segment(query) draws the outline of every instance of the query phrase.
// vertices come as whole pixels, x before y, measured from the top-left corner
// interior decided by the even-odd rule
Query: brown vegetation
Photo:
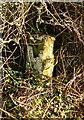
[[[84,21],[83,2],[77,3],[61,3],[49,2],[51,3],[41,2],[21,3],[17,2],[13,3],[12,2],[2,3],[1,20],[2,24],[0,30],[2,33],[2,38],[0,38],[0,42],[2,45],[0,49],[2,50],[2,57],[3,63],[0,68],[4,67],[2,78],[2,90],[1,88],[2,96],[2,107],[0,110],[2,113],[2,119],[14,120],[22,120],[22,119],[26,120],[36,118],[34,119],[40,118],[49,119],[53,118],[54,119],[67,119],[65,118],[71,119],[73,118],[82,120],[84,117],[83,109],[84,103],[84,45]],[[44,39],[38,39],[43,35],[52,36],[52,38],[55,38],[54,45],[54,47],[52,43],[53,50],[53,54],[49,54],[49,58],[52,59],[54,54],[54,60],[52,60],[54,63],[53,77],[49,77],[45,76],[35,69],[31,57],[35,58],[34,60],[40,60],[36,58],[40,56],[39,55],[39,49],[35,49],[42,45],[40,41]],[[42,59],[45,60],[45,54]],[[44,70],[46,67],[44,64]]]

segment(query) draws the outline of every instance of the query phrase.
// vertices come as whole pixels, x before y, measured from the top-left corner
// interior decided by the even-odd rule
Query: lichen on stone
[[[46,76],[51,77],[52,77],[54,65],[54,61],[53,48],[55,40],[55,37],[53,37],[49,35],[43,35],[42,37],[41,35],[41,39],[43,36],[43,39],[39,42],[43,44],[38,44],[38,47],[35,46],[29,47],[30,54],[29,52],[31,66],[35,69],[40,73]],[[37,52],[36,54],[37,56],[38,57],[34,56],[35,52]],[[38,52],[39,54],[37,55]]]

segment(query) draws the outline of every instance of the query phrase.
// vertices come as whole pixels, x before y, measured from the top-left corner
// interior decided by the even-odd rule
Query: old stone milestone
[[[44,35],[40,37],[42,38],[41,39],[39,38],[41,40],[37,40],[35,44],[34,45],[32,44],[28,44],[28,48],[27,52],[28,58],[27,62],[29,62],[31,67],[32,67],[38,71],[40,73],[46,76],[51,77],[52,77],[54,65],[54,61],[53,48],[55,40],[55,37],[53,37],[48,35]]]

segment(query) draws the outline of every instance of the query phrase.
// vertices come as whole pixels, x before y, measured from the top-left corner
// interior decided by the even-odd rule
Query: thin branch
[[[1,70],[3,67],[7,62],[13,55],[17,48],[16,46],[14,50],[12,53],[6,60],[2,65],[0,68]]]
[[[1,107],[0,110],[5,113],[9,116],[13,118],[15,120],[19,120],[16,118],[11,114],[5,110],[4,111]]]

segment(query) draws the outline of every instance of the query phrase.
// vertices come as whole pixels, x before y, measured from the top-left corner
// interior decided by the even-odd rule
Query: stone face
[[[55,38],[48,35],[46,36],[45,36],[44,40],[44,44],[43,49],[44,47],[43,52],[42,58],[43,66],[43,74],[47,76],[52,77],[53,70],[54,66],[54,60],[53,49]]]
[[[29,46],[28,47],[29,61],[30,65],[40,73],[41,73],[46,76],[52,77],[53,70],[54,66],[54,60],[53,49],[55,38],[51,36],[47,35],[44,36],[43,34],[43,39],[39,42],[43,44],[38,44],[38,47],[35,48],[34,46]],[[38,57],[34,56],[35,52],[38,52],[35,54],[40,53],[36,56]],[[34,47],[34,49],[32,48]]]

